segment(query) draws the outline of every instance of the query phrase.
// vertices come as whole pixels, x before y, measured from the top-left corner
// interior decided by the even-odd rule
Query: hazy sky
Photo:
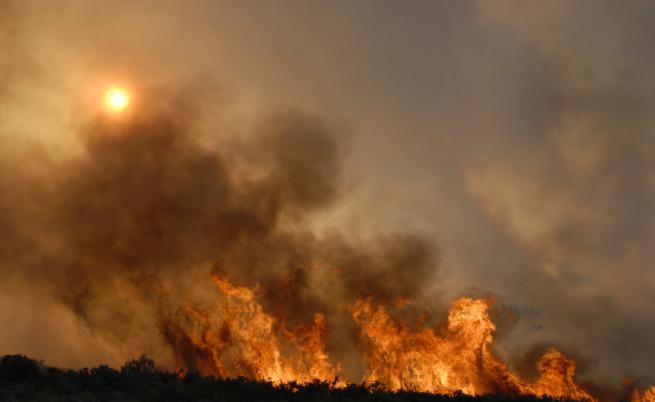
[[[0,0],[0,155],[7,170],[38,172],[49,161],[65,160],[80,152],[79,127],[98,110],[98,96],[107,85],[117,82],[136,88],[189,86],[210,93],[202,98],[207,132],[219,119],[224,130],[217,142],[243,137],[258,116],[286,106],[318,117],[336,130],[345,150],[343,198],[330,209],[320,212],[313,223],[316,230],[337,231],[362,239],[383,232],[419,233],[434,242],[439,256],[434,283],[425,290],[439,300],[464,293],[487,292],[500,296],[519,319],[510,331],[501,330],[501,355],[517,359],[535,344],[557,345],[585,359],[589,375],[606,376],[617,382],[622,375],[651,376],[655,368],[655,272],[655,133],[655,50],[655,4],[649,1],[373,1],[202,1]],[[37,326],[75,331],[83,339],[88,331],[45,294],[30,292],[30,278],[21,278],[22,286],[0,296],[0,321],[21,319],[22,324],[0,330],[0,353],[20,351],[65,364],[91,364],[90,351],[112,349],[101,340],[54,349],[23,335]],[[61,310],[61,320],[49,322],[34,311]]]

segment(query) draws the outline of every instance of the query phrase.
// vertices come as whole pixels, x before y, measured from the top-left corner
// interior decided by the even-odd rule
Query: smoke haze
[[[348,376],[362,374],[356,351],[357,337],[347,306],[370,295],[380,303],[406,299],[431,310],[427,320],[436,327],[445,317],[446,300],[462,294],[491,294],[505,303],[498,311],[498,353],[525,375],[548,344],[577,358],[580,377],[616,385],[624,375],[653,383],[655,278],[653,274],[655,137],[653,131],[654,6],[648,2],[549,1],[367,2],[163,2],[155,8],[149,1],[0,1],[0,293],[0,353],[24,353],[64,366],[117,363],[144,352],[171,366],[175,358],[162,329],[181,305],[209,306],[216,298],[211,273],[258,290],[265,310],[296,325],[310,323],[315,312],[325,313],[329,334],[326,347]],[[114,121],[100,111],[102,91],[115,82],[128,84],[136,95],[129,119]]]

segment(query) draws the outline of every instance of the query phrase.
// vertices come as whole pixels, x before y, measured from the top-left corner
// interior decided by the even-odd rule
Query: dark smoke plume
[[[267,312],[294,326],[311,321],[313,313],[324,313],[337,336],[352,336],[346,307],[358,298],[372,296],[381,301],[419,297],[424,285],[430,283],[436,272],[432,244],[414,235],[388,235],[377,241],[357,243],[338,235],[319,237],[305,227],[314,213],[330,207],[341,193],[341,150],[335,134],[320,119],[290,110],[278,112],[263,120],[239,145],[213,148],[201,145],[195,130],[192,110],[175,97],[149,110],[135,110],[133,115],[121,120],[101,115],[84,124],[80,134],[85,154],[73,160],[52,164],[43,174],[28,176],[18,168],[19,161],[2,166],[0,186],[1,261],[4,272],[42,283],[102,338],[115,345],[136,340],[139,346],[148,345],[148,352],[165,356],[171,352],[162,333],[176,308],[185,304],[206,307],[213,299],[210,274],[215,273],[238,284],[257,288]],[[342,338],[328,342],[348,352]]]

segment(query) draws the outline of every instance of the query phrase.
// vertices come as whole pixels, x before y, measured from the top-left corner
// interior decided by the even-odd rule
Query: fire
[[[655,402],[655,386],[652,386],[641,392],[636,388],[634,386],[628,379],[625,384],[628,388],[632,388],[632,391],[630,395],[630,402]]]
[[[655,387],[652,386],[645,390],[643,394],[640,394],[639,391],[635,391],[632,395],[631,402],[655,402]]]
[[[534,393],[539,396],[547,396],[564,397],[579,400],[592,399],[586,392],[576,385],[574,378],[576,365],[575,361],[567,359],[558,351],[553,349],[542,356],[537,366],[540,377],[534,386]]]
[[[538,365],[540,377],[535,384],[529,384],[511,372],[505,364],[489,350],[495,327],[487,312],[489,301],[461,298],[452,302],[447,325],[438,335],[430,328],[409,329],[405,324],[393,321],[382,307],[373,307],[370,300],[360,301],[353,306],[353,317],[362,329],[362,340],[364,344],[364,355],[368,368],[365,382],[381,382],[392,390],[408,389],[436,393],[452,393],[458,391],[471,395],[499,392],[503,393],[561,397],[583,400],[594,400],[591,396],[574,383],[575,363],[565,358],[557,351],[552,351],[543,356]]]
[[[392,391],[407,390],[448,394],[459,392],[470,395],[496,393],[558,397],[589,401],[595,400],[575,382],[575,363],[554,349],[547,352],[538,363],[539,378],[532,384],[511,372],[505,363],[490,350],[495,326],[488,313],[490,300],[463,297],[452,301],[446,326],[438,331],[425,326],[412,327],[391,317],[384,308],[367,299],[356,302],[351,308],[352,319],[359,326],[362,351],[366,372],[363,379],[349,379],[356,382],[377,383]],[[325,341],[328,331],[324,315],[316,314],[312,323],[291,328],[282,320],[267,313],[257,301],[257,289],[235,286],[223,278],[214,275],[213,281],[220,299],[212,312],[189,306],[182,307],[170,316],[161,330],[174,346],[175,359],[180,366],[208,375],[224,378],[241,376],[281,384],[290,382],[307,383],[317,379],[339,385],[346,384],[336,380],[341,373],[340,365],[330,360]],[[633,402],[652,401],[654,390],[649,390]]]
[[[267,380],[277,384],[294,381],[301,383],[310,382],[314,380],[331,381],[336,378],[339,368],[331,364],[325,351],[324,340],[326,329],[324,317],[317,313],[312,324],[297,328],[288,328],[263,310],[262,306],[256,302],[256,292],[248,288],[235,286],[215,275],[213,281],[223,300],[214,315],[205,312],[192,307],[186,307],[179,310],[175,322],[171,322],[163,328],[165,335],[180,347],[176,352],[176,360],[183,366],[197,370],[202,374],[220,377],[233,377],[242,376],[259,380]],[[288,352],[282,353],[283,346],[287,346]]]

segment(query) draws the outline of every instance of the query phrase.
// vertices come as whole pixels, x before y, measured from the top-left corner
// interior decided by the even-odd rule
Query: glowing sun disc
[[[110,111],[119,112],[123,110],[128,106],[129,102],[129,97],[128,93],[124,90],[119,88],[112,88],[107,91],[105,95],[105,102],[106,106]]]

